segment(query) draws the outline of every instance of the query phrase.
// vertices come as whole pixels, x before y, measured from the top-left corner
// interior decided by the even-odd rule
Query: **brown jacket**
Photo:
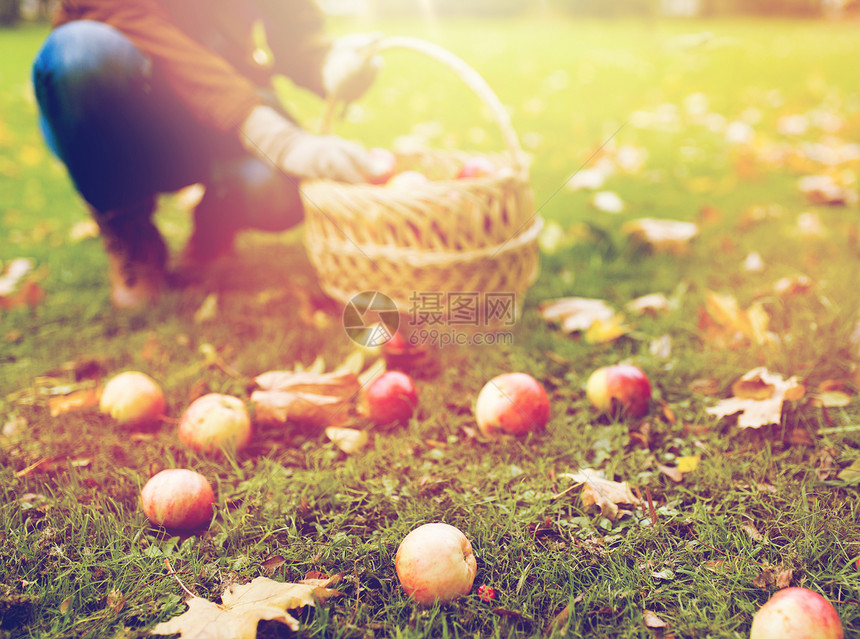
[[[127,36],[153,63],[153,69],[201,122],[221,131],[234,130],[240,125],[253,107],[262,103],[255,87],[269,83],[273,74],[285,74],[297,84],[322,95],[321,67],[330,44],[323,34],[323,16],[316,4],[311,0],[62,0],[55,21],[55,26],[79,19],[93,20],[111,25]],[[253,24],[258,21],[264,25],[268,44],[274,59],[273,66],[264,66],[254,61]]]

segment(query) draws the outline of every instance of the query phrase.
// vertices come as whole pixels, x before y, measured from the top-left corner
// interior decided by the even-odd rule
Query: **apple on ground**
[[[397,159],[394,153],[387,149],[377,147],[368,150],[372,171],[367,181],[371,184],[378,185],[386,184],[396,173]]]
[[[102,413],[109,414],[121,425],[140,427],[156,424],[164,414],[166,405],[162,389],[151,377],[141,372],[133,371],[127,371],[117,374],[108,381],[101,393],[99,407]]]
[[[637,417],[642,417],[648,413],[652,390],[649,378],[640,368],[627,364],[618,364],[599,368],[592,373],[587,381],[586,393],[593,406],[602,412],[608,413],[614,416],[621,414]]]
[[[429,178],[420,172],[413,170],[406,170],[395,175],[387,182],[387,186],[392,188],[407,189],[425,186],[430,182]]]
[[[144,513],[151,523],[170,530],[183,531],[192,531],[207,527],[213,516],[214,493],[208,480],[202,474],[186,469],[168,469],[160,472],[148,480],[141,492],[141,504]]]
[[[808,589],[797,587],[790,587],[778,591],[755,613],[750,633],[750,639],[843,639],[843,630],[839,616],[832,604],[821,595]]]
[[[443,523],[429,523],[412,530],[400,543],[395,558],[395,565],[398,578],[406,593],[422,605],[431,605],[435,602],[446,603],[470,592],[476,575],[477,566],[470,542],[460,530],[453,526]]]
[[[359,401],[359,411],[377,425],[381,426],[406,423],[413,416],[418,404],[418,394],[412,378],[404,372],[391,370],[384,373],[378,377],[362,390],[361,397]]]
[[[460,169],[457,175],[457,179],[464,179],[490,176],[496,173],[496,166],[490,160],[483,156],[472,156],[465,160]]]
[[[502,434],[519,436],[545,428],[550,416],[550,402],[544,387],[533,377],[525,373],[516,372],[499,375],[487,382],[478,395],[475,406],[475,414],[479,430],[484,436],[492,439]]]
[[[178,429],[178,436],[181,443],[199,452],[208,453],[216,452],[224,447],[234,447],[237,452],[245,448],[250,442],[252,435],[252,428],[249,414],[245,405],[239,398],[219,393],[210,393],[200,397],[190,404],[181,417]]]

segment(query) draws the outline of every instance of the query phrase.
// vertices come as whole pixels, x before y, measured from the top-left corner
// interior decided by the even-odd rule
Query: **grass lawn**
[[[30,25],[0,34],[0,261],[31,257],[45,298],[39,303],[0,311],[0,637],[137,637],[185,610],[183,585],[216,602],[225,588],[263,575],[293,583],[311,572],[342,575],[341,596],[301,614],[301,636],[347,637],[582,636],[609,637],[747,637],[753,613],[786,583],[820,592],[835,604],[847,636],[860,636],[860,528],[856,473],[841,472],[860,457],[859,219],[857,203],[829,205],[811,201],[797,186],[801,176],[827,175],[853,199],[857,186],[860,99],[854,61],[860,59],[860,24],[764,20],[613,22],[533,19],[515,22],[334,24],[335,30],[372,29],[432,39],[473,64],[510,108],[514,127],[533,160],[531,174],[537,203],[556,240],[544,242],[541,276],[529,292],[512,345],[440,348],[438,374],[419,378],[420,408],[406,428],[372,432],[368,447],[347,456],[318,429],[260,426],[248,451],[205,456],[179,446],[175,423],[192,399],[208,391],[248,398],[254,376],[323,360],[332,369],[355,350],[340,324],[342,309],[321,292],[297,231],[279,235],[243,234],[233,263],[166,294],[157,307],[119,314],[110,307],[100,240],[76,235],[88,217],[60,165],[44,148],[37,129],[28,67],[47,30]],[[369,145],[390,146],[397,135],[429,132],[432,145],[491,152],[502,140],[470,91],[432,61],[393,51],[375,87],[336,129]],[[393,558],[401,539],[417,525],[435,520],[458,526],[474,545],[478,569],[472,593],[450,604],[419,607],[401,591]],[[526,371],[545,384],[553,409],[547,429],[515,440],[490,442],[474,436],[473,398],[490,378],[507,371]],[[129,369],[145,371],[164,386],[168,416],[155,431],[121,428],[94,407],[51,414],[50,399]],[[150,526],[138,504],[140,489],[153,473],[171,467],[191,467],[212,481],[217,515],[205,534],[173,537]],[[631,332],[604,343],[564,333],[540,317],[540,302],[570,296],[603,299],[615,309],[650,293],[664,293],[670,302],[663,313],[625,316]],[[802,381],[806,395],[784,404],[780,424],[747,429],[707,413],[745,372],[758,367]],[[647,372],[655,389],[650,415],[641,419],[599,416],[585,396],[586,379],[598,366],[629,360]],[[583,489],[565,475],[588,467],[631,486],[641,501],[614,519],[582,502]],[[635,244],[622,227],[645,217],[696,222],[700,234],[681,252]],[[615,192],[625,207],[614,215],[593,207],[594,190],[561,188],[585,164],[616,167],[597,190]],[[156,220],[177,252],[190,232],[189,216],[178,197],[165,196]],[[322,104],[283,85],[284,98],[304,121],[314,122]],[[258,637],[289,636],[283,625],[261,621]],[[718,293],[742,309],[720,316],[712,305]],[[214,318],[194,317],[213,292],[219,300]],[[491,602],[476,594],[483,583],[497,591]]]

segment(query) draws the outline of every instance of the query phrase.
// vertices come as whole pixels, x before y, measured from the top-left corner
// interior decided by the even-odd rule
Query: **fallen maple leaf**
[[[592,469],[583,469],[575,473],[565,473],[558,476],[572,479],[576,484],[573,488],[582,484],[583,488],[581,495],[582,502],[586,509],[596,505],[605,517],[613,521],[620,515],[620,505],[630,505],[635,506],[643,503],[632,492],[628,482],[617,482],[603,477],[603,472]]]
[[[770,373],[765,367],[758,367],[748,372],[733,384],[734,397],[722,400],[712,407],[706,409],[707,413],[721,418],[739,413],[738,424],[739,428],[759,428],[767,425],[780,423],[784,400],[795,401],[805,395],[805,389],[795,376],[785,380],[780,374]]]
[[[151,634],[165,635],[178,633],[184,639],[255,639],[258,621],[266,620],[282,622],[295,632],[299,631],[299,622],[287,610],[323,603],[329,598],[340,595],[339,591],[315,584],[301,584],[277,582],[265,577],[258,577],[249,583],[241,586],[229,585],[221,596],[222,604],[216,604],[200,597],[192,597],[187,601],[188,611],[166,622],[159,623],[151,630]]]
[[[262,422],[283,423],[288,420],[318,427],[341,426],[349,420],[350,409],[361,386],[352,361],[348,360],[345,366],[329,373],[322,373],[319,366],[311,370],[271,371],[254,378],[260,389],[252,392],[251,401],[255,406],[257,418]]]

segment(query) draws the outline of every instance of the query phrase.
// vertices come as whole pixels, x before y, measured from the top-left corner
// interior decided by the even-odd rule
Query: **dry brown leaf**
[[[258,621],[268,620],[281,622],[295,632],[299,631],[299,621],[285,611],[325,602],[329,598],[341,593],[321,585],[286,583],[277,582],[265,577],[258,577],[246,585],[231,585],[223,592],[221,604],[216,604],[200,597],[192,597],[187,601],[188,609],[185,613],[157,625],[152,629],[151,634],[168,635],[178,633],[183,639],[255,639]]]
[[[771,343],[776,339],[773,333],[768,331],[770,318],[768,314],[761,303],[755,303],[746,309],[742,308],[734,296],[711,291],[707,291],[705,297],[705,305],[699,327],[703,330],[706,339],[733,345],[746,341],[761,345]]]
[[[543,302],[540,306],[540,311],[543,318],[548,322],[560,325],[563,331],[568,332],[586,331],[598,320],[605,322],[611,321],[616,312],[603,300],[598,299],[575,297],[569,297]]]
[[[706,409],[707,413],[721,418],[739,413],[738,426],[742,428],[755,428],[780,423],[784,400],[793,401],[803,397],[804,388],[795,376],[785,380],[780,374],[770,373],[765,367],[759,367],[748,372],[733,384],[734,397],[722,400],[712,407]]]
[[[674,220],[650,218],[643,218],[625,223],[621,228],[622,233],[628,235],[634,240],[648,245],[656,251],[679,255],[689,253],[692,240],[699,234],[698,226],[694,223]]]
[[[838,478],[846,482],[851,483],[857,482],[860,478],[860,458],[856,458],[852,463],[852,464],[841,470],[838,474]]]
[[[600,509],[601,513],[609,519],[614,521],[619,515],[619,505],[626,505],[636,506],[642,503],[632,492],[628,482],[618,482],[604,478],[602,472],[591,469],[583,469],[575,473],[566,473],[559,476],[568,478],[584,486],[580,497],[586,509],[596,506]]]
[[[286,559],[281,555],[271,555],[262,562],[261,566],[265,572],[269,575],[273,574],[275,570],[282,566],[286,563]]]
[[[765,538],[762,534],[755,526],[753,523],[746,523],[741,526],[741,529],[753,540],[759,542],[765,542]]]
[[[709,395],[711,396],[720,394],[721,385],[720,381],[715,378],[701,378],[692,381],[688,386],[689,390],[694,393],[704,395]]]
[[[807,276],[803,275],[798,275],[791,277],[782,277],[773,284],[773,290],[776,295],[784,298],[807,293],[811,290],[814,284],[812,280]]]
[[[351,371],[340,370],[329,373],[321,373],[309,371],[271,371],[256,377],[255,381],[260,388],[252,393],[251,400],[255,407],[257,419],[262,422],[275,423],[283,423],[288,420],[318,427],[338,426],[348,422],[350,409],[361,386],[356,374]]]
[[[326,436],[342,451],[348,454],[353,454],[359,451],[365,447],[369,441],[369,436],[367,431],[349,428],[331,427],[327,427],[325,431]]]
[[[784,569],[777,571],[776,568],[765,566],[760,574],[752,580],[753,585],[763,590],[769,590],[772,588],[780,589],[788,587],[791,583],[793,579],[793,569]]]
[[[653,293],[636,298],[625,305],[625,309],[629,312],[637,314],[644,314],[657,315],[666,312],[670,309],[670,302],[667,296],[662,293]]]
[[[92,388],[75,391],[66,395],[51,397],[48,401],[51,416],[56,417],[69,412],[98,406],[99,402],[99,395],[97,389]]]
[[[44,277],[44,272],[35,270],[35,262],[29,258],[17,258],[8,262],[0,277],[0,310],[4,309],[8,310],[24,306],[35,308],[44,298],[46,294],[38,282]]]
[[[648,610],[643,610],[643,619],[645,626],[649,628],[656,629],[664,628],[668,627],[668,623],[661,619],[657,614],[652,611]]]
[[[811,204],[842,205],[857,202],[857,196],[852,189],[831,175],[810,175],[799,178],[798,187]]]
[[[19,478],[25,477],[39,473],[50,473],[64,470],[69,466],[75,468],[82,468],[89,467],[92,462],[92,458],[65,458],[43,457],[36,462],[19,471],[15,475]]]
[[[659,471],[666,475],[668,478],[677,483],[683,481],[685,475],[695,470],[698,466],[698,464],[701,459],[701,455],[687,456],[679,457],[675,466],[671,467],[658,463],[656,465]]]
[[[679,483],[683,481],[684,474],[676,467],[671,467],[661,464],[657,463],[656,465],[659,471],[665,475],[671,480],[676,483]]]

